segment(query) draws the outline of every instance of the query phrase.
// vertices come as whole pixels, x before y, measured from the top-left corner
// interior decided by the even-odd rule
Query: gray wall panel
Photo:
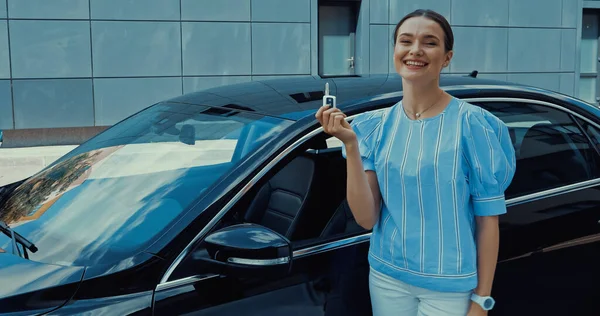
[[[0,80],[0,129],[13,129],[13,110],[11,89],[10,84],[11,86],[10,80]]]
[[[487,26],[504,26],[508,25],[509,15],[509,4],[507,0],[487,0],[483,1],[479,0],[452,0],[452,13],[451,20],[454,25]]]
[[[181,75],[180,32],[180,23],[174,22],[142,22],[92,21],[93,58],[94,66],[94,76],[104,77],[127,76],[168,76]]]
[[[183,54],[183,75],[251,75],[251,44],[250,23],[225,22],[185,22],[182,24]]]
[[[450,16],[451,6],[451,0],[420,0],[416,1],[396,0],[390,0],[390,19],[389,23],[394,25],[407,14],[417,9],[431,9],[436,11],[448,19],[450,23],[453,23]]]
[[[183,89],[184,93],[189,93],[211,88],[226,85],[241,83],[251,81],[251,76],[218,76],[212,77],[183,77]]]
[[[509,25],[517,27],[560,27],[562,24],[562,0],[509,0]]]
[[[469,72],[476,70],[483,72],[505,72],[507,69],[507,60],[508,28],[478,27],[454,27],[455,45],[454,50],[455,54],[451,63],[451,68],[452,72]]]
[[[131,115],[159,101],[180,95],[182,89],[181,78],[118,78],[114,79],[94,79],[94,87],[95,109],[96,125],[101,126],[114,124]]]
[[[91,8],[91,15],[92,19],[132,20],[180,20],[180,0],[90,0]]]
[[[508,81],[547,89],[558,92],[560,89],[560,84],[559,80],[560,74],[558,73],[528,73],[516,74],[508,74]]]
[[[310,22],[310,0],[252,0],[251,5],[251,20],[257,22]]]
[[[389,35],[390,26],[384,25],[371,25],[370,32],[370,73],[374,74],[387,73],[389,72],[391,56],[390,55],[391,38]]]
[[[562,29],[561,32],[561,52],[560,71],[575,71],[575,61],[577,57],[576,55],[577,49],[576,51],[577,38],[578,38],[576,29]]]
[[[49,19],[89,19],[89,0],[8,0],[8,10],[9,18],[26,18]]]
[[[92,89],[92,79],[40,79],[38,80],[17,80],[13,82],[15,125],[17,129],[24,128],[40,128],[71,127],[94,126],[94,119]]]
[[[573,95],[574,93],[575,81],[575,74],[573,73],[561,73],[559,77],[559,92],[569,95]]]
[[[577,28],[578,6],[579,0],[562,0],[562,27]]]
[[[7,21],[0,21],[0,78],[10,78],[11,74],[10,73],[10,63],[8,35],[8,28]]]
[[[4,1],[0,1],[0,18],[7,18],[7,9],[6,2]]]
[[[182,20],[200,21],[250,21],[250,0],[181,0]]]
[[[397,23],[398,21],[393,22],[389,22],[389,4],[390,0],[370,0],[370,19],[371,23],[385,24],[392,23]]]
[[[12,68],[13,78],[48,78],[87,77],[91,76],[90,33],[89,22],[81,21],[46,21],[24,20],[10,20],[10,33]]]
[[[495,73],[493,74],[479,73],[477,77],[480,78],[485,79],[498,80],[502,81],[506,81],[508,76],[507,74],[497,74]]]
[[[541,29],[519,28],[511,28],[509,31],[508,44],[509,42],[508,61],[508,70],[511,72],[551,72],[560,70],[561,50],[559,49],[561,33],[561,29]]]
[[[264,74],[310,74],[310,25],[303,23],[254,23],[252,27],[252,73],[257,75]]]

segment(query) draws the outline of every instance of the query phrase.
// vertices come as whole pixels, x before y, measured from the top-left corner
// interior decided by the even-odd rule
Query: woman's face
[[[430,81],[436,79],[439,75],[442,69],[448,65],[452,57],[452,51],[446,52],[444,44],[445,37],[441,26],[433,20],[423,17],[414,17],[406,20],[400,27],[397,32],[393,58],[396,71],[404,79],[410,81]]]

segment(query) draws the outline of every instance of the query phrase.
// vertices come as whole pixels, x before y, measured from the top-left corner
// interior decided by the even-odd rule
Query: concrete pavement
[[[4,148],[0,147],[0,186],[21,180],[36,173],[77,146],[71,145],[66,145],[64,146],[44,146],[34,147],[12,148]]]

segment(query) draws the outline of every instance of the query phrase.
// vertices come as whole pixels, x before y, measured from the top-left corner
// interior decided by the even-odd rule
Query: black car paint
[[[320,104],[319,91],[330,81],[331,93],[337,96],[339,106],[349,115],[390,105],[402,99],[400,78],[390,75],[364,78],[320,79],[315,78],[257,82],[212,89],[175,98],[169,101],[208,105],[230,110],[235,103],[237,111],[254,111],[274,116],[294,117],[293,112],[298,112],[298,122],[269,144],[250,156],[219,183],[215,184],[203,203],[193,207],[159,239],[144,251],[120,262],[94,267],[51,267],[0,253],[0,278],[3,284],[16,284],[13,292],[4,291],[0,297],[0,313],[29,315],[47,313],[51,315],[97,314],[168,315],[189,312],[210,315],[232,312],[252,314],[252,309],[261,314],[272,304],[271,311],[294,315],[294,310],[277,310],[277,307],[296,306],[303,315],[322,315],[327,301],[327,315],[363,315],[369,312],[368,293],[365,282],[368,265],[364,254],[368,246],[366,242],[294,260],[291,274],[283,278],[239,278],[205,275],[206,279],[179,287],[174,287],[154,292],[156,286],[171,263],[196,235],[250,178],[271,159],[309,130],[317,127],[313,114]],[[499,303],[492,314],[501,314],[514,304],[531,307],[535,313],[539,300],[549,300],[538,295],[541,285],[556,288],[557,299],[572,301],[570,312],[588,307],[577,303],[576,299],[598,293],[598,287],[591,286],[598,280],[591,278],[579,261],[570,260],[572,251],[589,255],[588,273],[600,252],[600,242],[575,245],[548,252],[548,247],[580,237],[600,233],[596,218],[600,213],[600,203],[590,203],[588,196],[600,196],[597,186],[553,198],[558,207],[552,211],[561,215],[561,208],[580,207],[578,211],[562,217],[557,216],[557,221],[527,225],[512,223],[509,217],[503,218],[502,226],[512,228],[508,234],[504,231],[495,286],[495,293],[515,293],[497,296]],[[553,102],[587,117],[600,125],[600,110],[569,97],[543,90],[472,78],[450,77],[441,82],[455,97],[506,97],[531,98]],[[560,277],[565,268],[580,274],[589,293],[561,288],[562,282],[553,283],[551,278]],[[287,106],[257,104],[244,102],[245,95],[238,91],[253,91],[255,100],[268,100],[277,95],[292,95],[303,102],[286,102]],[[533,214],[545,211],[545,201],[536,201],[512,206],[516,210],[523,209]],[[529,286],[513,286],[524,279],[530,280]],[[34,282],[23,276],[36,274],[40,276]],[[541,273],[543,282],[531,272]],[[564,228],[586,223],[584,227]],[[544,239],[550,233],[551,239]]]
[[[80,267],[67,267],[56,265],[52,265],[35,262],[17,256],[6,254],[0,254],[0,278],[1,282],[0,291],[0,298],[11,297],[8,301],[0,300],[0,312],[5,313],[13,313],[17,315],[21,313],[42,313],[50,311],[60,306],[71,298],[76,292],[84,273],[84,268]]]

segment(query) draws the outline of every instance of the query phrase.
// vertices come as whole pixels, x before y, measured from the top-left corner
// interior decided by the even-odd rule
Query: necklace
[[[436,105],[439,100],[439,97],[434,103],[425,109],[423,111],[414,113],[406,108],[406,107],[403,108],[411,114],[414,115],[417,119],[421,117],[420,116],[435,105]]]

